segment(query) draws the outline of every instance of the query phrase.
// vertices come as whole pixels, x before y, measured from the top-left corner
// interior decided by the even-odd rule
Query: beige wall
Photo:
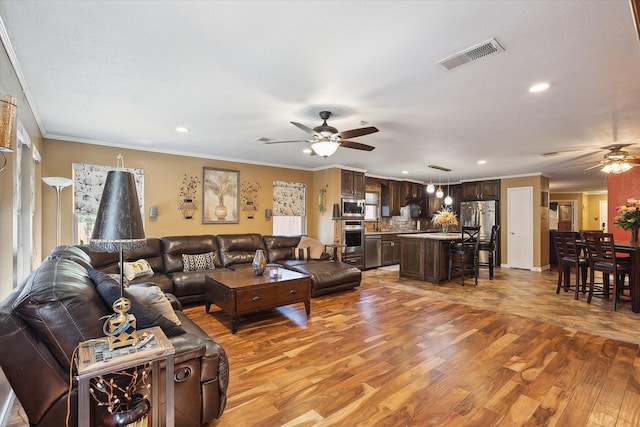
[[[43,176],[57,176],[72,177],[72,163],[84,163],[116,167],[116,158],[119,153],[123,154],[125,167],[143,169],[145,176],[144,201],[145,205],[145,233],[147,237],[159,237],[173,235],[215,234],[253,232],[264,234],[272,234],[272,221],[265,219],[264,209],[273,207],[272,181],[277,180],[299,182],[307,184],[307,233],[317,238],[320,225],[317,203],[317,181],[324,173],[198,158],[157,153],[56,140],[45,140],[43,154]],[[252,184],[259,183],[261,187],[258,199],[258,210],[253,219],[248,219],[241,210],[239,224],[201,224],[201,205],[192,220],[184,220],[177,206],[177,198],[184,175],[202,177],[202,168],[206,166],[240,171],[240,181],[247,181]],[[43,192],[43,210],[50,213],[43,220],[43,253],[47,254],[55,245],[55,190]],[[72,244],[72,190],[62,190],[62,244]],[[153,205],[157,206],[159,213],[157,219],[148,219],[148,208]],[[332,180],[326,179],[330,190],[339,192],[339,186]],[[329,234],[320,239],[329,243],[334,240]],[[321,217],[331,216],[330,207]],[[198,194],[201,202],[202,187],[200,183]],[[330,170],[327,176],[334,176]]]
[[[533,270],[540,270],[548,268],[549,264],[549,219],[548,208],[541,206],[542,198],[541,191],[549,191],[549,180],[546,176],[536,175],[537,176],[510,178],[501,179],[501,203],[500,208],[501,238],[501,263],[508,265],[508,220],[507,216],[508,212],[508,203],[507,194],[509,188],[528,187],[532,187],[533,191]]]

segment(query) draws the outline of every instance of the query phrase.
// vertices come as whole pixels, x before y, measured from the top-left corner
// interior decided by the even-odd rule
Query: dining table
[[[631,268],[630,281],[630,288],[631,306],[634,313],[640,313],[640,244],[627,241],[615,241],[615,246],[614,246],[616,254],[625,254],[629,255]]]

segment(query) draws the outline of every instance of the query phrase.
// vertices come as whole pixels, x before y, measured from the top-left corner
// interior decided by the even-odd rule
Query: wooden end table
[[[206,276],[205,290],[206,294],[206,312],[209,313],[211,304],[214,304],[232,317],[231,333],[236,334],[238,327],[238,320],[241,315],[248,313],[300,302],[304,302],[306,314],[310,316],[310,301],[311,285],[310,276],[285,269],[280,267],[278,278],[269,278],[269,267],[263,275],[256,276],[253,270],[240,270],[236,271],[226,270],[216,271]]]

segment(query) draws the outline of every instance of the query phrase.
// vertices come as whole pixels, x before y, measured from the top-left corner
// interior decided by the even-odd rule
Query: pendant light
[[[443,198],[444,194],[443,190],[441,186],[441,176],[439,176],[439,185],[436,191],[436,197],[439,199]]]
[[[433,194],[435,191],[435,187],[433,183],[432,184],[431,174],[431,172],[429,178],[429,183],[426,188],[427,193],[429,194]]]
[[[439,173],[439,184],[437,189],[435,192],[435,194],[438,199],[442,199],[444,196],[444,192],[441,185],[442,181],[441,179],[441,175]],[[429,168],[434,169],[441,171],[449,172],[452,170],[450,169],[436,165],[428,165]],[[426,190],[429,192],[429,189]]]
[[[450,195],[450,189],[449,180],[449,176],[447,176],[447,195],[444,200],[445,207],[446,206],[448,206],[452,205],[453,201],[452,197]]]

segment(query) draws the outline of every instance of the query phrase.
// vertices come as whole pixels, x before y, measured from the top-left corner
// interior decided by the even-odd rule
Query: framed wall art
[[[239,199],[238,195],[239,185],[239,171],[213,168],[207,167],[203,167],[203,197],[202,224],[213,223],[221,224],[224,223],[239,223]]]

